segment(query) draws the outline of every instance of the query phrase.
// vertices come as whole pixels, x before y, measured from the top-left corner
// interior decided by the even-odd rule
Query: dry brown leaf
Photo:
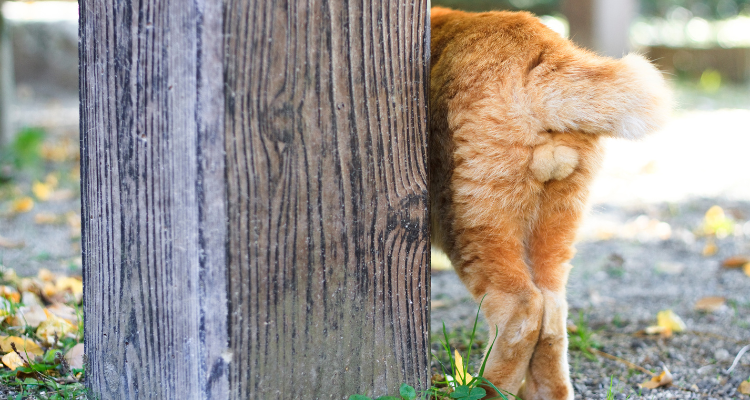
[[[672,384],[673,380],[672,376],[669,370],[666,367],[663,372],[657,376],[652,377],[651,379],[640,384],[641,388],[654,389],[660,387],[664,387]]]
[[[51,213],[43,213],[39,212],[34,216],[34,220],[35,224],[40,225],[47,225],[56,224],[60,222],[60,218],[58,215]]]
[[[726,268],[738,268],[743,266],[746,264],[750,263],[750,259],[746,256],[733,256],[726,259],[722,262],[722,266]]]
[[[739,387],[739,391],[741,394],[750,395],[750,381],[743,381],[740,385]]]
[[[0,349],[3,352],[8,353],[12,351],[11,343],[14,343],[20,352],[27,352],[34,355],[42,355],[43,351],[39,345],[34,341],[30,339],[21,337],[13,336],[0,336]]]
[[[22,241],[14,241],[0,236],[0,248],[9,248],[7,249],[21,248],[25,246],[25,243]]]
[[[24,365],[25,363],[23,359],[19,355],[13,351],[10,352],[2,357],[2,363],[12,370],[14,370],[19,367]]]
[[[54,345],[56,341],[62,338],[69,333],[77,331],[78,327],[46,310],[45,312],[47,319],[40,323],[36,331],[36,335],[44,345],[49,346]]]
[[[78,369],[82,369],[84,360],[83,361],[84,355],[84,343],[78,343],[66,353],[64,357],[66,361],[67,361],[71,368]]]
[[[49,197],[49,201],[64,201],[69,200],[75,197],[75,194],[73,190],[67,189],[59,189],[52,192]]]
[[[46,308],[48,311],[56,316],[65,320],[77,326],[78,322],[78,315],[76,312],[75,308],[74,308],[62,303],[55,303]]]
[[[700,299],[695,303],[694,308],[695,310],[699,311],[714,312],[720,309],[725,305],[726,299],[723,297],[713,296],[705,297]]]
[[[47,318],[44,308],[39,305],[35,304],[34,305],[19,307],[15,315],[11,320],[9,317],[9,323],[13,326],[23,327],[24,326],[30,326],[34,328],[37,328],[41,322],[45,321]]]

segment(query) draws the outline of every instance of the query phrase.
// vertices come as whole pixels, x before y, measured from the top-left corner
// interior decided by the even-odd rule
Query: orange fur
[[[469,13],[435,7],[432,11],[432,53],[430,107],[430,175],[432,242],[448,254],[460,278],[477,300],[485,296],[483,309],[493,333],[498,329],[498,340],[488,358],[485,376],[499,387],[521,395],[525,400],[553,400],[574,398],[568,374],[565,289],[575,233],[585,206],[588,188],[601,162],[601,136],[639,138],[655,130],[665,121],[671,105],[670,93],[658,71],[640,56],[630,55],[620,60],[604,58],[578,48],[549,29],[530,14],[505,12]]]

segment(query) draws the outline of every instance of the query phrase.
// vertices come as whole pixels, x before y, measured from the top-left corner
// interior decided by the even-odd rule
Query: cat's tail
[[[587,133],[634,139],[640,138],[660,128],[666,121],[673,106],[672,94],[660,72],[641,55],[631,54],[619,60],[594,56],[590,53],[579,50],[560,56],[543,57],[532,62],[525,86],[531,105],[533,124],[542,129],[556,131],[581,131]]]

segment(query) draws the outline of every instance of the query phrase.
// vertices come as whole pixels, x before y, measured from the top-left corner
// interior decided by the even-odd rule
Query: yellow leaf
[[[65,320],[56,316],[45,309],[45,313],[48,319],[40,323],[36,331],[36,335],[45,345],[50,346],[55,345],[55,336],[59,340],[69,333],[77,331],[77,326],[76,326]]]
[[[43,201],[47,201],[52,193],[52,187],[44,183],[38,182],[40,181],[35,181],[32,185],[32,191],[38,200]]]
[[[673,380],[672,376],[669,370],[666,367],[660,375],[652,377],[650,380],[640,384],[641,387],[649,389],[655,389],[655,388],[667,386],[672,384]]]
[[[468,372],[464,370],[464,366],[462,357],[456,349],[454,349],[455,367],[456,371],[455,372],[455,379],[459,385],[467,385],[473,378]]]
[[[42,355],[43,351],[39,345],[31,339],[14,336],[0,336],[0,351],[7,353],[14,351],[11,346],[11,342],[15,344],[17,349],[21,352],[27,352],[34,355]]]
[[[715,205],[706,212],[704,219],[703,230],[706,235],[715,235],[720,238],[723,238],[729,235],[734,230],[734,221],[725,215],[724,211],[720,206]]]
[[[663,327],[670,330],[674,332],[681,332],[685,330],[686,326],[679,316],[671,310],[664,310],[657,313],[657,322],[658,326]]]
[[[439,271],[450,270],[452,269],[452,265],[446,254],[440,251],[432,249],[431,252],[431,269]]]
[[[740,385],[739,387],[739,391],[741,394],[750,395],[750,381],[743,381]]]
[[[750,276],[750,263],[743,265],[743,271],[749,278]]]
[[[22,197],[12,202],[11,207],[11,213],[24,213],[30,211],[34,206],[34,200],[29,197]]]
[[[2,357],[2,361],[6,366],[12,370],[14,370],[19,367],[25,364],[24,360],[15,352],[11,351],[11,352],[7,354]]]
[[[69,277],[62,277],[56,282],[56,286],[59,291],[66,291],[66,290],[70,291],[73,295],[77,297],[82,294],[83,290],[83,284],[81,280],[75,278]]]
[[[698,300],[694,305],[694,309],[700,311],[713,312],[718,310],[725,305],[725,297],[720,297],[712,296],[710,297],[705,297]]]

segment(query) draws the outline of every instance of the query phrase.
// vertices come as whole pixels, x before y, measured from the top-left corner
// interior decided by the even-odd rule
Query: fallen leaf
[[[48,282],[52,282],[55,281],[56,277],[51,271],[45,268],[41,268],[38,272],[37,276],[40,280]]]
[[[750,276],[750,262],[743,267],[743,271],[749,278]]]
[[[2,363],[12,370],[14,370],[19,367],[25,364],[24,360],[16,353],[13,351],[10,352],[2,357]]]
[[[653,377],[649,380],[640,384],[641,388],[654,389],[660,387],[664,387],[672,384],[673,380],[672,376],[669,370],[666,367],[663,372],[657,376]]]
[[[681,332],[685,330],[686,326],[680,317],[671,310],[664,310],[657,313],[657,325],[663,327],[672,331],[673,332]]]
[[[468,373],[468,371],[465,371],[462,357],[458,351],[458,350],[454,349],[455,367],[455,375],[454,377],[459,384],[460,385],[468,385],[470,381],[474,380],[473,376]]]
[[[29,197],[22,197],[12,202],[11,207],[11,213],[17,214],[18,213],[24,213],[30,211],[34,206],[34,200]]]
[[[72,199],[75,195],[74,191],[70,189],[59,189],[54,191],[50,194],[49,201],[64,201]]]
[[[76,313],[76,309],[65,304],[61,303],[55,303],[46,308],[48,311],[56,316],[65,320],[77,326],[78,322],[78,314]]]
[[[676,262],[661,262],[656,265],[657,271],[665,274],[672,275],[678,275],[683,272],[685,268],[685,264]]]
[[[53,189],[50,185],[37,181],[32,184],[32,191],[36,198],[41,201],[47,201],[52,193]]]
[[[709,241],[705,246],[702,251],[702,255],[706,257],[709,257],[714,255],[719,251],[718,247],[713,241]]]
[[[84,343],[78,343],[66,353],[64,357],[66,361],[67,361],[71,368],[78,369],[82,369],[84,360],[83,361],[84,351]]]
[[[708,210],[705,215],[703,229],[704,233],[708,235],[715,235],[720,238],[723,238],[729,235],[734,229],[734,221],[726,216],[722,208],[717,205],[715,205]]]
[[[0,349],[3,352],[8,353],[13,351],[13,348],[11,347],[11,343],[14,343],[19,351],[23,352],[27,352],[31,354],[38,355],[42,355],[43,351],[39,345],[34,341],[30,339],[21,337],[13,336],[0,336]]]
[[[13,249],[14,248],[21,248],[25,246],[25,243],[22,241],[13,241],[9,239],[0,236],[0,247],[3,248]]]
[[[48,225],[55,224],[59,223],[60,219],[57,215],[50,213],[37,213],[34,217],[35,224],[42,225]]]
[[[21,299],[20,293],[14,288],[10,286],[0,285],[0,296],[1,296],[10,301],[15,303],[19,303]]]
[[[662,326],[654,325],[655,326],[650,326],[646,328],[643,332],[648,335],[654,335],[659,334],[663,336],[664,337],[671,337],[672,333],[671,329]]]
[[[35,328],[39,326],[41,322],[45,321],[47,317],[43,307],[35,304],[34,305],[19,307],[14,317],[9,321],[12,326],[19,326],[17,327],[29,326]]]
[[[750,395],[750,381],[743,381],[740,385],[739,387],[739,391],[741,394]]]
[[[71,277],[64,277],[57,280],[56,284],[56,288],[60,291],[67,291],[71,293],[75,298],[77,304],[82,299],[83,289],[83,285],[82,280]]]
[[[56,339],[59,340],[69,333],[77,331],[77,326],[45,310],[46,317],[48,318],[40,323],[36,331],[36,335],[44,345],[49,346],[55,345]]]
[[[726,301],[724,297],[711,296],[709,297],[705,297],[700,299],[695,303],[694,308],[695,310],[699,311],[714,312],[720,309],[724,306]]]
[[[722,262],[722,266],[726,268],[738,268],[750,263],[750,258],[743,256],[734,256],[726,259]]]

